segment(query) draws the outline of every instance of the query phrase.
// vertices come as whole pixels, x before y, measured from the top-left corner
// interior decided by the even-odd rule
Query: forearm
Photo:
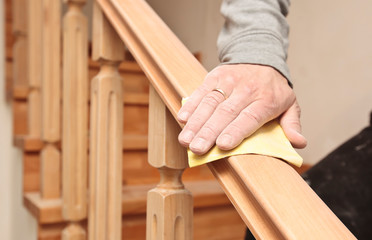
[[[276,69],[290,81],[290,76],[286,61],[287,56],[289,27],[285,18],[288,12],[289,4],[289,0],[224,0],[221,8],[221,12],[226,19],[225,24],[218,38],[218,47],[221,64],[247,63],[267,65]]]

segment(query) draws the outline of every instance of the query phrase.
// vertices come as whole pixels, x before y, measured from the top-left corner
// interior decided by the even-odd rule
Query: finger
[[[241,111],[237,118],[228,125],[223,131],[217,139],[216,143],[219,148],[223,150],[228,150],[232,149],[241,143],[243,139],[251,135],[260,127],[265,123],[271,120],[273,117],[272,113],[260,102],[256,101],[251,104],[247,107]]]
[[[177,115],[177,119],[182,123],[186,123],[199,104],[203,98],[204,97],[214,89],[215,85],[216,84],[209,84],[205,83],[198,88],[193,93],[187,100],[183,106],[181,108]]]
[[[210,117],[213,113],[218,105],[225,100],[224,96],[220,93],[216,91],[211,91],[202,99],[200,103],[187,122],[185,126],[179,135],[178,140],[183,146],[188,147],[191,142],[196,134]]]
[[[206,153],[214,144],[217,138],[220,134],[239,114],[249,103],[249,98],[240,96],[243,94],[235,94],[233,93],[227,100],[218,105],[218,106],[212,115],[201,128],[195,136],[189,146],[190,150],[196,154],[200,155]]]
[[[296,101],[282,116],[280,120],[280,124],[283,129],[284,133],[291,143],[293,147],[298,148],[302,148],[306,147],[307,143],[307,141],[305,137],[301,134],[301,126],[300,119],[301,111],[299,106]]]
[[[227,94],[223,97],[228,97],[231,93],[234,86],[234,77],[228,74],[225,74],[223,70],[222,72],[220,67],[217,67],[207,74],[203,83],[199,88],[195,90],[184,105],[180,110],[177,116],[178,120],[182,123],[186,123],[194,112],[201,101],[206,95],[215,89],[222,89],[224,93],[219,94]]]

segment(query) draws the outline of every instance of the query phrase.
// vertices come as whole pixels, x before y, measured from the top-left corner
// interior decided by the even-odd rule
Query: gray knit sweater
[[[245,63],[259,64],[271,66],[278,70],[290,81],[290,76],[288,67],[286,63],[288,44],[288,38],[289,28],[285,18],[288,13],[288,9],[290,4],[290,0],[224,0],[221,7],[221,13],[226,19],[225,24],[220,34],[217,42],[220,60],[222,64]]]

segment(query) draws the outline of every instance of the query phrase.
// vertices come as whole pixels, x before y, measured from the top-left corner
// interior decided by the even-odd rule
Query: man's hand
[[[295,148],[304,148],[306,145],[306,139],[300,134],[301,130],[300,119],[300,109],[296,101],[295,94],[288,84],[287,80],[275,69],[267,66],[248,64],[235,64],[233,65],[224,65],[217,67],[207,75],[202,85],[197,89],[193,93],[178,113],[178,120],[186,124],[179,136],[179,141],[184,147],[189,147],[191,151],[197,154],[204,154],[216,143],[219,148],[223,150],[229,150],[235,147],[241,143],[243,139],[249,136],[267,122],[281,115],[280,123],[287,137]],[[217,91],[213,91],[220,88],[226,95]]]

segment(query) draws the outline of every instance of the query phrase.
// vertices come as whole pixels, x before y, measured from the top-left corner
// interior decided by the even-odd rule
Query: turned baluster
[[[13,0],[12,4],[13,8],[13,34],[14,38],[13,53],[13,91],[15,90],[19,92],[27,93],[28,88],[28,71],[27,56],[28,42],[27,44],[28,26],[27,17],[28,13],[27,6],[28,8],[27,0]]]
[[[192,240],[193,232],[192,226],[193,204],[192,194],[184,187],[181,178],[184,169],[188,167],[187,161],[186,150],[179,145],[177,138],[180,128],[176,121],[168,110],[152,86],[150,90],[149,130],[149,149],[148,147],[149,162],[152,166],[158,168],[161,177],[160,182],[155,189],[149,191],[147,199],[147,228],[146,232],[147,240]]]
[[[97,4],[95,2],[93,14],[93,59],[100,62],[100,71],[96,77],[92,80],[91,89],[90,155],[89,200],[88,236],[90,240],[117,240],[121,239],[121,209],[122,187],[122,148],[123,126],[123,106],[122,81],[118,71],[118,65],[123,59],[124,53],[123,48],[123,44]]]
[[[29,0],[28,5],[28,54],[29,84],[28,107],[28,133],[29,137],[34,138],[40,139],[41,135],[41,89],[42,67],[42,58],[41,54],[43,50],[41,42],[42,42],[42,8],[43,0]]]
[[[61,137],[60,129],[61,107],[60,97],[61,93],[60,70],[60,40],[61,22],[60,24],[61,10],[60,1],[54,0],[43,0],[43,6],[42,11],[43,21],[42,40],[41,44],[43,49],[41,54],[42,56],[42,86],[41,93],[42,107],[41,109],[42,113],[41,117],[42,123],[42,138],[44,145],[41,154],[41,197],[45,199],[59,198],[61,194],[60,185],[61,181],[60,152],[58,147]]]
[[[67,227],[62,231],[62,240],[81,240],[86,239],[86,233],[79,221],[84,220],[87,215],[87,192],[88,130],[88,35],[87,19],[82,12],[82,8],[85,4],[85,0],[63,0],[68,5],[68,9],[63,19],[63,115],[62,161],[63,165],[62,171],[63,213],[64,218],[68,223]]]

